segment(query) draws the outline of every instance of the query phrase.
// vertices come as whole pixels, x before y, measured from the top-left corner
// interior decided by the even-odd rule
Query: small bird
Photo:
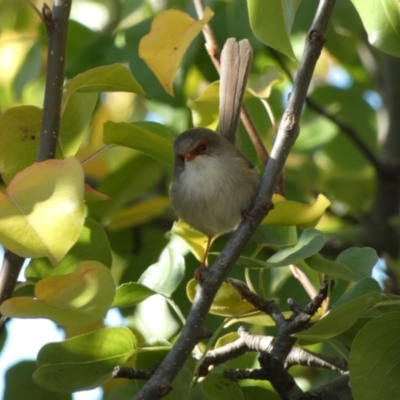
[[[243,97],[252,58],[252,50],[247,39],[237,43],[235,39],[228,39],[221,54],[220,105],[220,115],[219,134],[207,128],[194,128],[186,131],[177,137],[174,143],[175,162],[174,167],[174,175],[170,191],[171,203],[178,216],[192,227],[206,235],[208,239],[206,250],[202,265],[206,265],[206,260],[212,238],[217,235],[234,230],[240,222],[243,214],[255,196],[259,182],[259,175],[252,164],[234,145]]]

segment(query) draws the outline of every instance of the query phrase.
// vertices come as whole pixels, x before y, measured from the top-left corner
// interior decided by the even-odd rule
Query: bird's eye
[[[199,150],[202,154],[203,153],[206,152],[208,148],[207,144],[203,143],[201,145],[200,143]]]

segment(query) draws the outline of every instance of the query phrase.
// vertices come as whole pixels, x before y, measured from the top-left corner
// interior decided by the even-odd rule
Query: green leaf
[[[238,260],[237,259],[237,264],[238,264],[246,268],[252,268],[256,269],[261,268],[272,268],[271,264],[270,266],[266,261],[264,261],[254,258],[244,256],[240,256]]]
[[[168,196],[155,196],[157,197],[150,198],[122,209],[111,214],[105,219],[104,223],[110,231],[122,229],[139,225],[144,223],[164,213],[166,209],[170,207],[170,201]]]
[[[352,391],[355,400],[390,400],[396,398],[400,388],[400,382],[398,378],[400,375],[400,348],[399,344],[400,330],[400,312],[391,312],[374,319],[368,323],[360,330],[353,343],[349,361],[350,373],[350,379]]]
[[[164,138],[173,141],[176,137],[176,135],[166,126],[162,124],[156,122],[150,121],[139,121],[134,123],[135,126],[151,131]]]
[[[257,230],[254,236],[259,246],[269,247],[278,251],[282,246],[293,245],[297,242],[298,238],[297,228],[294,226],[263,225],[262,225]]]
[[[218,125],[219,119],[219,82],[212,82],[203,92],[200,96],[193,100],[188,100],[188,106],[192,112],[192,117],[194,126],[206,127],[213,130],[216,130]]]
[[[18,101],[21,101],[24,88],[29,83],[37,79],[40,74],[43,62],[42,56],[41,52],[42,52],[41,44],[37,41],[34,41],[34,43],[27,53],[25,58],[21,65],[21,67],[16,75],[12,84],[15,97]]]
[[[245,300],[241,299],[239,295],[229,284],[224,282],[218,291],[211,306],[210,311],[211,314],[229,317],[243,314],[256,311],[255,310],[254,306]],[[187,296],[192,303],[195,297],[198,285],[196,281],[197,280],[191,279],[188,283],[186,288]]]
[[[20,318],[48,318],[61,325],[75,325],[84,324],[104,318],[113,301],[115,294],[115,284],[109,268],[96,261],[86,261],[81,263],[73,273],[59,276],[49,276],[38,282],[35,287],[35,298],[27,297],[14,297],[4,302],[1,306],[1,313],[6,316]]]
[[[301,152],[305,152],[316,149],[323,146],[328,143],[334,138],[338,135],[339,131],[336,125],[332,122],[327,119],[316,117],[310,120],[305,120],[302,124],[302,130],[292,149],[294,151]]]
[[[374,266],[378,260],[378,257],[375,250],[371,248],[366,247],[364,248],[350,248],[340,253],[336,260],[337,261],[331,261],[318,254],[306,259],[305,262],[313,269],[319,272],[349,281],[355,281],[370,276]]]
[[[71,157],[65,160],[50,160],[34,164],[17,174],[8,186],[6,195],[0,192],[0,241],[6,248],[23,257],[48,257],[53,264],[57,264],[75,243],[79,236],[85,219],[85,209],[83,201],[83,185],[84,177],[81,165],[77,159]]]
[[[74,155],[77,153],[87,132],[98,97],[98,93],[83,93],[75,92],[70,97],[62,113],[60,129],[60,135],[58,143],[58,153],[62,155],[62,158]]]
[[[248,91],[254,96],[258,98],[265,99],[269,97],[271,93],[272,88],[279,83],[283,81],[283,74],[279,68],[275,66],[265,66],[261,74],[250,74],[248,81]]]
[[[0,148],[0,172],[5,183],[9,183],[16,174],[34,163],[37,155],[40,135],[40,130],[42,115],[42,109],[32,106],[17,106],[6,110],[0,117],[0,140],[3,145]],[[90,122],[97,99],[97,94],[91,93],[75,93],[70,99],[63,111],[61,119],[60,134],[57,145],[57,158],[64,158],[75,154],[79,148]]]
[[[182,280],[184,276],[184,258],[179,254],[167,247],[162,253],[157,263],[152,265],[146,269],[137,282],[167,297],[170,297]]]
[[[112,64],[91,69],[79,74],[64,85],[67,90],[64,103],[67,103],[71,95],[75,92],[88,93],[111,92],[128,92],[146,96],[142,88],[127,67],[122,64]]]
[[[111,307],[125,307],[132,306],[136,305],[157,293],[142,284],[133,282],[121,284],[117,289],[113,303]]]
[[[136,339],[128,328],[105,328],[56,343],[49,343],[42,347],[37,358],[38,368],[33,375],[33,380],[40,385],[50,390],[62,393],[69,393],[80,390],[88,390],[99,386],[110,379],[115,366],[124,364],[132,355],[136,348]]]
[[[213,399],[218,400],[234,399],[237,400],[246,400],[242,392],[241,388],[238,383],[228,379],[224,378],[222,374],[218,373],[210,373],[205,379],[202,383],[205,393]]]
[[[351,0],[357,10],[361,18],[368,35],[368,39],[371,44],[382,51],[395,56],[400,56],[400,7],[398,1],[390,0],[371,0],[367,1],[361,0]]]
[[[149,339],[141,346],[139,351],[136,356],[136,367],[145,369],[146,368],[150,368],[156,364],[159,363],[166,357],[172,346],[171,343],[164,339]]]
[[[297,8],[300,4],[300,0],[247,0],[251,29],[256,37],[265,44],[281,52],[291,58],[296,59],[291,46],[290,38],[290,34]]]
[[[306,331],[296,334],[296,337],[307,341],[316,342],[332,338],[348,330],[363,314],[374,306],[381,298],[381,290],[379,285],[373,278],[364,278],[359,281],[334,304],[332,310],[325,316]]]
[[[87,218],[81,232],[77,242],[57,266],[55,269],[46,258],[42,258],[32,259],[26,269],[25,274],[26,279],[36,281],[51,275],[63,275],[74,272],[79,263],[86,260],[94,260],[100,262],[110,268],[112,263],[112,258],[110,245],[106,234],[102,225],[94,220]]]
[[[302,260],[316,253],[323,247],[324,243],[324,237],[322,233],[312,228],[307,228],[302,232],[296,245],[289,247],[279,251],[267,260],[267,265],[274,267],[284,266],[295,263],[300,260]]]
[[[32,375],[37,368],[36,362],[32,360],[33,361],[23,361],[14,365],[8,369],[5,375],[5,382],[6,382],[3,400],[28,399],[37,400],[41,399],[64,400],[72,400],[72,395],[64,393],[62,394],[50,391],[36,384],[32,379]]]
[[[0,172],[5,183],[8,184],[16,174],[34,163],[37,155],[42,115],[42,109],[32,106],[17,106],[9,109],[0,115],[0,141],[2,144],[0,147]]]
[[[240,338],[239,334],[236,332],[231,332],[229,333],[224,335],[219,338],[216,343],[214,347],[216,349],[220,348],[233,342]]]
[[[172,166],[173,162],[173,153],[172,140],[167,139],[159,134],[159,130],[151,129],[150,131],[148,125],[146,129],[142,124],[131,124],[123,122],[117,123],[109,121],[104,124],[104,142],[107,144],[116,144],[126,146],[140,151],[166,163]]]
[[[101,218],[105,217],[126,205],[131,204],[140,197],[146,197],[161,180],[165,172],[162,164],[151,158],[143,154],[135,154],[124,163],[117,169],[113,171],[104,178],[96,189],[101,193],[105,193],[112,198],[108,201],[98,203],[95,213],[96,217]],[[139,171],[146,171],[146,173],[139,173]]]

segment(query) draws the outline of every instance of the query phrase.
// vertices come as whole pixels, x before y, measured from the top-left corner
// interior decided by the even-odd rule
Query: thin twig
[[[203,28],[203,34],[205,38],[206,46],[207,51],[218,73],[220,72],[220,50],[219,48],[213,32],[208,22]],[[204,17],[204,11],[205,7],[203,1],[204,0],[193,0],[199,20]]]
[[[314,69],[325,41],[325,35],[330,17],[336,0],[321,0],[312,26],[307,36],[305,49],[287,108],[282,119],[271,154],[261,179],[261,186],[254,202],[249,212],[249,218],[243,220],[237,229],[231,236],[225,247],[217,258],[212,267],[208,269],[203,282],[198,288],[186,324],[174,345],[153,376],[143,387],[134,399],[138,400],[156,400],[166,395],[166,388],[170,388],[174,380],[193,350],[203,329],[204,322],[217,291],[229,274],[235,263],[264,217],[271,207],[265,207],[270,203],[290,150],[298,136],[300,117]]]
[[[317,292],[307,276],[298,268],[294,265],[292,263],[289,267],[292,274],[301,284],[309,296],[310,298],[314,298]]]
[[[36,6],[31,0],[25,0],[28,4],[38,16],[42,21],[43,23],[44,21],[42,14],[38,8]]]

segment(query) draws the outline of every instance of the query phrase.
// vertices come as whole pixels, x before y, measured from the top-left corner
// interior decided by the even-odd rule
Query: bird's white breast
[[[234,229],[240,222],[241,214],[250,204],[258,185],[258,174],[249,167],[246,160],[240,157],[233,157],[230,153],[229,157],[216,157],[205,155],[198,156],[191,161],[185,163],[184,171],[180,175],[179,179],[175,181],[171,190],[173,206],[180,218],[196,229],[210,236],[227,232]]]

